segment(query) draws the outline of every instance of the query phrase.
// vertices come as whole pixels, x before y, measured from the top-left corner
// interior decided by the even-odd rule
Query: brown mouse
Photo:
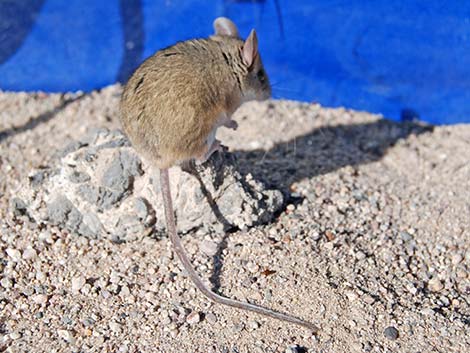
[[[155,167],[160,170],[161,187],[169,236],[175,251],[193,282],[202,293],[215,302],[251,311],[278,319],[302,325],[314,331],[318,330],[314,325],[298,318],[255,305],[238,301],[223,297],[211,291],[203,282],[194,269],[180,241],[176,228],[170,191],[168,167],[194,159],[203,164],[215,151],[221,150],[220,142],[215,139],[217,128],[223,126],[236,129],[238,124],[230,118],[236,109],[244,102],[251,100],[265,100],[271,96],[271,87],[259,54],[256,33],[253,29],[245,41],[239,38],[237,27],[231,20],[221,17],[214,21],[215,35],[205,39],[195,39],[181,42],[157,52],[138,67],[127,83],[123,92],[121,102],[121,118],[123,127],[135,149]]]

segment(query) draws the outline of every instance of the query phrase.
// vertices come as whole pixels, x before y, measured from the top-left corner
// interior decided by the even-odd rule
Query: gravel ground
[[[284,192],[289,202],[273,223],[227,234],[199,230],[183,238],[198,271],[226,296],[254,302],[299,316],[321,327],[317,337],[303,328],[210,303],[197,292],[179,265],[166,238],[148,236],[140,240],[118,244],[105,239],[91,239],[12,215],[9,204],[32,170],[55,165],[58,150],[97,127],[118,128],[119,85],[88,94],[32,94],[0,92],[0,270],[0,349],[9,352],[442,352],[466,352],[470,344],[470,229],[470,126],[429,127],[413,123],[399,124],[386,121],[372,114],[286,101],[246,104],[235,116],[240,125],[238,132],[221,131],[220,137],[237,156],[241,170]]]

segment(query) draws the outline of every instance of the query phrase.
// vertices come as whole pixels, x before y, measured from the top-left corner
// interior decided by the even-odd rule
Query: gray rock
[[[134,208],[137,215],[140,219],[145,220],[149,215],[151,207],[146,199],[142,197],[139,197],[135,199],[134,204]]]
[[[92,238],[104,237],[117,242],[138,240],[153,231],[166,232],[166,227],[158,175],[151,175],[149,166],[141,161],[122,132],[118,130],[97,129],[78,142],[70,145],[59,154],[55,165],[37,172],[18,190],[17,196],[11,203],[11,209],[16,214],[29,214],[35,221],[50,223],[77,234]],[[236,158],[228,153],[218,153],[202,166],[187,165],[184,172],[179,166],[170,170],[171,188],[179,231],[186,232],[202,227],[205,231],[218,231],[236,227],[242,229],[269,222],[284,204],[283,194],[278,190],[267,190],[263,183],[239,172]]]
[[[90,180],[90,176],[86,173],[77,171],[73,171],[69,176],[69,180],[73,183],[81,183],[86,182]]]
[[[384,336],[390,340],[395,340],[398,338],[399,334],[398,330],[394,327],[392,326],[388,326],[384,331]]]
[[[18,217],[19,216],[25,215],[27,212],[27,206],[25,202],[21,199],[17,197],[13,197],[10,202],[10,206],[14,215]]]
[[[73,209],[73,205],[66,197],[62,196],[58,196],[56,199],[49,203],[47,208],[48,214],[48,218],[51,224],[55,225],[59,225],[64,224],[67,222],[68,215],[71,211]]]

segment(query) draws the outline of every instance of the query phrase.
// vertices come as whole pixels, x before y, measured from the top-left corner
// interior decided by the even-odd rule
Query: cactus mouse
[[[253,29],[245,41],[239,38],[238,30],[235,24],[227,18],[219,17],[214,22],[215,34],[207,39],[197,39],[181,42],[157,52],[142,63],[133,74],[124,88],[121,101],[121,118],[123,127],[133,146],[152,166],[160,171],[161,190],[163,199],[168,232],[173,248],[196,287],[212,301],[304,326],[314,331],[318,330],[314,325],[306,321],[259,306],[226,298],[215,293],[206,286],[194,269],[178,236],[173,212],[168,169],[172,166],[194,159],[201,163],[205,162],[214,152],[221,150],[222,146],[215,138],[217,128],[224,126],[235,130],[238,124],[230,118],[237,108],[244,102],[251,100],[265,100],[271,96],[271,87],[259,54],[256,33]]]

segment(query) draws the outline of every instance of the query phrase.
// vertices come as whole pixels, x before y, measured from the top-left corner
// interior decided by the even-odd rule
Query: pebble
[[[392,326],[388,326],[384,331],[384,336],[390,340],[395,340],[398,338],[399,334],[398,330],[394,327]]]
[[[79,292],[86,282],[85,278],[81,276],[77,277],[72,278],[71,282],[71,286],[72,292],[76,293]]]
[[[113,332],[118,333],[122,332],[121,331],[121,325],[119,323],[112,321],[109,323],[109,327]]]
[[[64,340],[65,341],[69,343],[74,343],[75,341],[75,340],[72,333],[70,331],[66,330],[58,330],[57,332],[58,336]]]
[[[248,322],[248,327],[253,330],[255,330],[259,328],[260,326],[259,322],[253,320]]]
[[[463,256],[462,255],[457,253],[452,256],[451,261],[453,265],[457,265],[463,260]]]
[[[217,317],[212,313],[208,313],[205,317],[205,318],[209,323],[213,325],[213,324],[217,323]]]
[[[366,254],[365,253],[361,251],[357,251],[355,254],[356,259],[361,260],[365,259],[366,258]]]
[[[246,264],[246,268],[247,268],[249,272],[253,273],[257,273],[259,270],[259,266],[255,263],[251,261],[250,261]]]
[[[43,294],[37,294],[32,297],[33,302],[39,305],[43,305],[47,303],[48,299],[47,295]]]
[[[232,331],[235,333],[237,333],[241,332],[244,328],[244,324],[242,323],[238,323],[236,324],[232,327]]]
[[[45,273],[41,271],[37,271],[35,275],[35,276],[39,283],[40,282],[44,282],[46,278]]]
[[[7,289],[12,287],[13,285],[12,281],[7,277],[5,277],[0,281],[0,285],[4,288]]]
[[[218,244],[210,240],[203,240],[200,245],[200,247],[199,247],[201,252],[208,256],[215,256],[218,250]]]
[[[442,290],[444,287],[443,283],[436,277],[434,277],[428,282],[428,286],[430,290],[434,292],[438,292]]]
[[[201,319],[200,313],[198,312],[192,311],[186,318],[186,322],[191,325],[193,325],[199,323]]]
[[[21,252],[19,250],[11,248],[7,248],[6,251],[7,255],[14,261],[16,262],[20,261],[21,257]]]
[[[301,347],[298,345],[293,345],[286,348],[285,353],[298,353],[305,352],[305,349]]]
[[[27,247],[23,252],[23,259],[28,260],[29,260],[33,259],[37,257],[37,252],[31,247]]]
[[[126,297],[130,295],[130,290],[128,286],[127,285],[123,285],[121,288],[119,295],[123,297]]]
[[[13,332],[9,334],[9,335],[12,340],[16,340],[22,337],[23,336],[19,333],[17,332]]]
[[[348,290],[346,293],[346,295],[351,302],[356,301],[358,298],[358,294],[352,290]]]

